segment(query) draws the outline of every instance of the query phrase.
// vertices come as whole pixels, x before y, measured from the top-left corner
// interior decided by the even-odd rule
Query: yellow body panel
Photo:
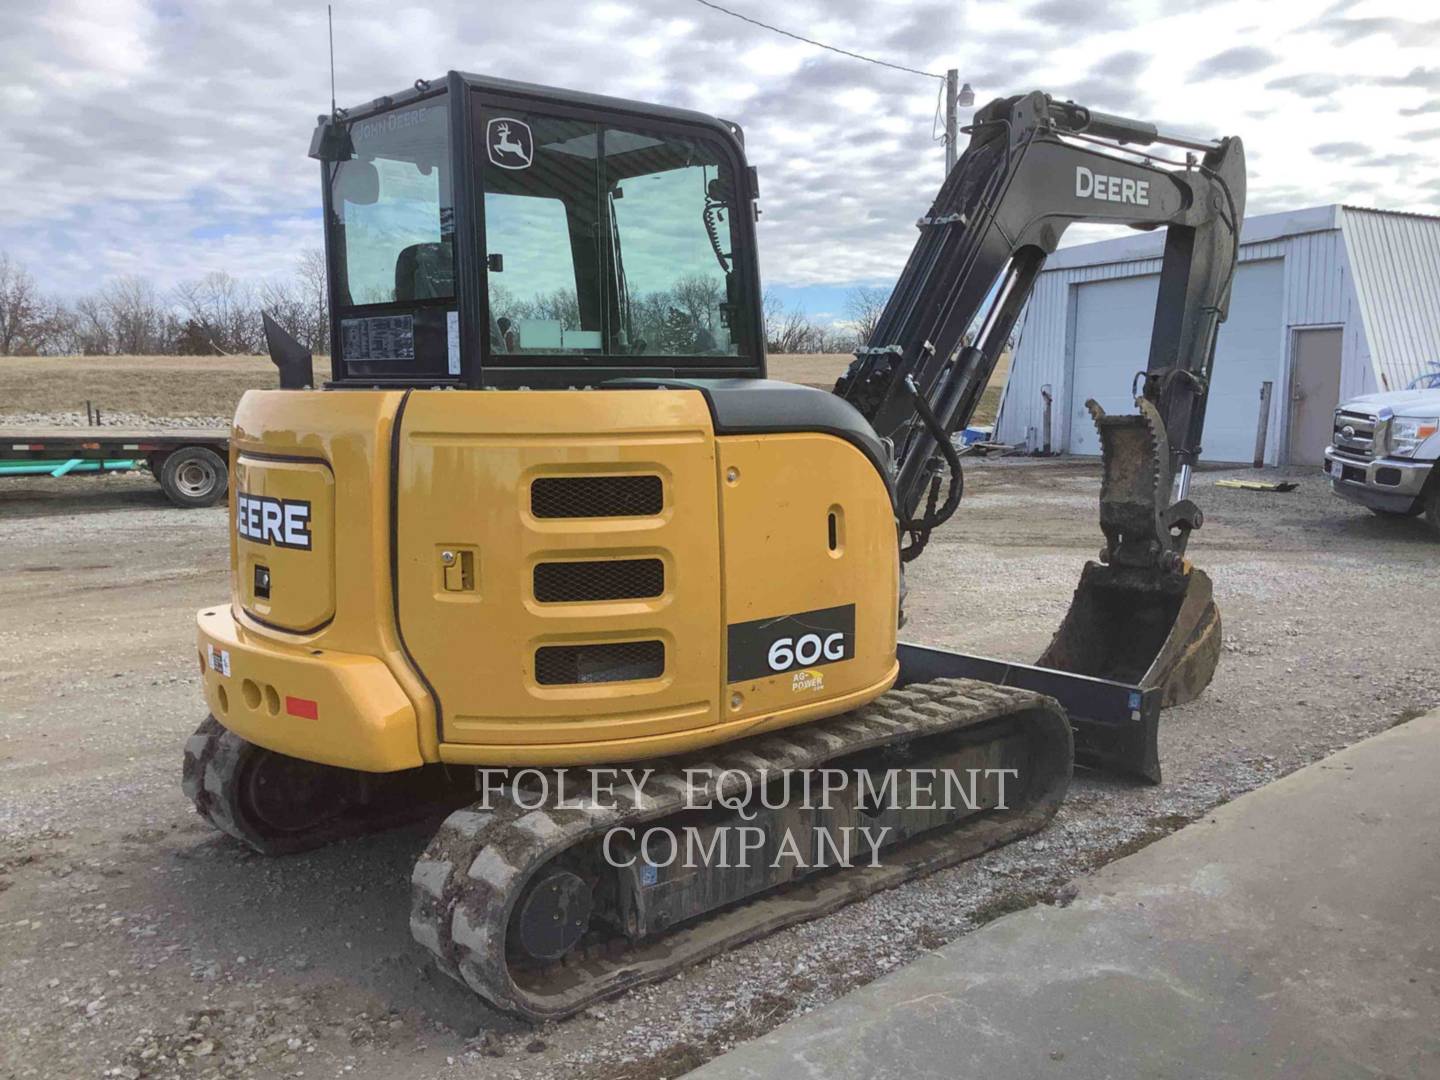
[[[636,390],[619,392],[574,391],[411,394],[403,418],[398,531],[400,620],[409,652],[441,698],[445,742],[502,746],[569,744],[664,734],[714,724],[720,651],[719,555],[713,442],[708,411],[699,393]],[[663,510],[654,516],[541,519],[530,513],[530,484],[542,476],[659,475],[664,493]],[[655,599],[539,604],[532,595],[533,571],[539,562],[658,557],[665,567],[665,592]],[[664,676],[637,682],[537,685],[532,657],[543,646],[660,639],[666,657]],[[472,590],[445,590],[442,556],[463,546],[474,550]]]
[[[438,761],[495,765],[604,763],[682,752],[856,708],[888,689],[896,677],[895,640],[898,564],[892,511],[884,482],[865,455],[839,437],[816,433],[716,436],[702,393],[676,390],[249,392],[241,402],[232,443],[232,610],[201,613],[199,638],[207,701],[220,721],[261,746],[311,760],[378,772]],[[727,628],[853,604],[853,649],[843,657],[730,680]],[[663,493],[660,507],[633,516],[553,518],[532,514],[529,486],[539,477],[656,476]],[[660,595],[541,603],[534,585],[537,564],[658,559],[664,572]],[[546,683],[537,678],[536,649],[641,641],[663,643],[663,671],[622,681]],[[255,536],[250,498],[310,506],[308,548],[279,544],[273,531]],[[271,597],[256,596],[256,563],[271,572]],[[234,528],[237,498],[251,528]]]
[[[334,538],[334,476],[328,462],[270,458],[242,451],[236,453],[233,470],[235,488],[232,537],[235,563],[233,585],[238,605],[258,622],[300,634],[317,630],[327,624],[335,615]],[[268,596],[261,593],[257,584],[261,573],[266,575]]]
[[[895,648],[898,617],[898,551],[887,489],[872,464],[848,442],[822,433],[724,437],[718,440],[724,553],[725,617],[726,625],[852,603],[856,606],[855,658],[841,663],[791,669],[779,674],[729,684],[728,708],[732,717],[762,720],[778,712],[789,713],[812,700],[827,701],[877,687],[888,689],[898,673]],[[836,547],[829,547],[829,518],[836,516]]]
[[[424,765],[417,739],[417,708],[385,663],[376,657],[289,645],[246,629],[226,609],[206,609],[196,616],[202,666],[207,669],[205,692],[210,711],[228,728],[248,740],[302,759],[371,772],[392,771]],[[316,703],[315,716],[295,716],[289,711],[295,699]],[[228,678],[210,670],[212,655],[222,655]]]

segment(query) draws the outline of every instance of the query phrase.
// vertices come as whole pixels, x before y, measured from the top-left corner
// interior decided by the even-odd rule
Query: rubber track
[[[1068,721],[1057,702],[1036,693],[965,679],[944,679],[892,691],[862,709],[835,718],[730,744],[705,755],[664,764],[646,785],[638,803],[629,797],[626,785],[617,785],[613,805],[528,809],[507,801],[488,811],[473,807],[450,814],[415,866],[412,878],[411,931],[445,971],[501,1010],[535,1020],[561,1018],[633,986],[662,979],[691,964],[787,926],[823,915],[871,894],[972,857],[1044,827],[1063,801],[1070,777],[1074,750]],[[887,851],[885,866],[848,869],[804,879],[632,946],[623,941],[579,949],[569,958],[517,980],[506,962],[506,938],[512,909],[535,873],[568,848],[604,834],[611,827],[657,821],[686,807],[685,768],[712,770],[707,793],[713,796],[715,780],[731,769],[755,779],[762,773],[813,768],[854,752],[991,723],[1002,737],[1019,729],[1030,735],[1032,755],[1024,805],[989,812]],[[736,777],[732,789],[744,790]]]
[[[357,802],[356,772],[320,764],[313,767],[334,784],[334,798],[346,811],[303,832],[273,830],[247,812],[244,796],[245,769],[263,755],[274,754],[227,730],[210,714],[185,744],[181,786],[200,814],[211,825],[264,855],[283,855],[314,849],[337,841],[384,830],[441,814],[465,800],[439,784],[430,784],[431,791],[400,792],[369,807]],[[364,781],[372,786],[392,784],[406,774],[365,774]]]

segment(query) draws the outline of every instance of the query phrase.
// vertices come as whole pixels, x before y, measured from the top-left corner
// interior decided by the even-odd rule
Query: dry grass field
[[[267,357],[98,356],[94,357],[0,357],[0,415],[77,413],[83,418],[87,400],[102,411],[102,416],[124,414],[163,417],[179,416],[208,417],[232,415],[241,395],[250,388],[274,388],[277,384],[275,370]]]
[[[123,414],[162,417],[222,417],[232,415],[239,399],[246,389],[275,387],[275,370],[266,356],[212,357],[120,356],[116,357],[0,357],[0,415],[84,413],[87,400],[102,411],[102,416]],[[851,360],[850,354],[771,355],[769,364],[771,377],[830,389]],[[975,423],[992,423],[1009,365],[1009,354],[1002,357],[975,417]],[[316,371],[324,371],[328,360],[319,357]]]

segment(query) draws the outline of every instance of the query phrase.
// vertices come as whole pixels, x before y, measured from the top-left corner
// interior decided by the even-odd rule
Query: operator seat
[[[447,241],[414,244],[402,249],[396,259],[394,296],[396,301],[407,301],[453,297],[455,293],[455,279],[453,249],[451,243]]]

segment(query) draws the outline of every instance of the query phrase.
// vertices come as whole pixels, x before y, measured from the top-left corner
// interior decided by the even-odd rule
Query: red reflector
[[[288,695],[285,699],[286,712],[292,716],[312,720],[318,719],[318,704],[315,700],[297,698]]]

